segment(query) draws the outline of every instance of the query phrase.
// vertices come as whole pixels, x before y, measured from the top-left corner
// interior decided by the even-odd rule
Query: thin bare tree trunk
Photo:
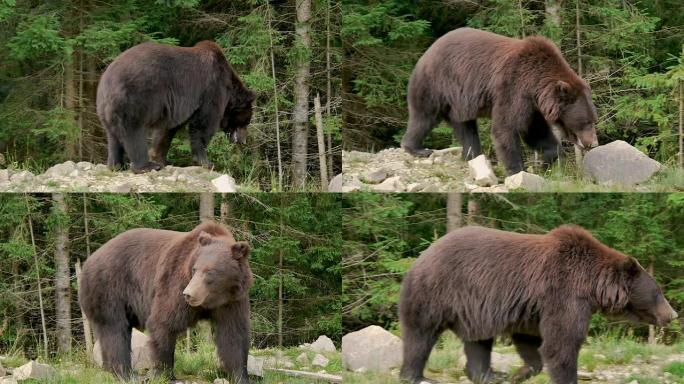
[[[92,357],[93,343],[93,338],[90,324],[84,312],[81,310],[82,321],[84,329],[84,335],[87,355]],[[84,192],[83,197],[83,207],[84,227],[84,231],[86,247],[86,260],[91,255],[90,238],[87,208],[87,196]],[[80,291],[81,281],[81,264],[80,259],[78,259],[76,265],[77,290]]]
[[[519,0],[518,3],[518,8],[520,17],[521,27],[521,37],[524,38],[526,37],[525,30],[525,24],[524,20],[523,11],[522,0]]]
[[[476,199],[474,194],[470,194],[468,199],[467,206],[467,210],[468,214],[467,219],[468,225],[477,225],[477,216],[479,209],[479,205]]]
[[[330,27],[331,23],[330,19],[331,9],[331,1],[328,0],[326,8],[326,77],[327,83],[326,94],[327,98],[326,107],[326,117],[330,120],[331,114],[332,91],[331,78],[331,43],[330,45],[331,37],[331,32]],[[332,133],[328,131],[327,136],[328,162],[328,175],[333,178],[333,158],[332,137]]]
[[[209,192],[200,193],[200,201],[199,214],[201,223],[214,221],[215,197],[213,193]]]
[[[55,243],[55,307],[56,325],[57,347],[59,352],[63,353],[71,351],[71,300],[70,277],[69,244],[68,215],[67,205],[63,194],[59,193],[53,193],[52,197],[54,210],[54,214],[58,216],[57,224],[54,229]]]
[[[581,43],[580,20],[580,12],[579,1],[581,0],[576,0],[575,18],[576,26],[576,37],[577,55],[578,75],[583,78],[583,69],[582,58]],[[583,156],[582,149],[574,142],[575,159],[578,171],[582,165],[583,160]]]
[[[295,188],[304,186],[306,182],[307,174],[308,136],[309,127],[308,114],[309,108],[308,104],[309,96],[310,62],[308,51],[297,65],[294,90],[295,96],[294,117],[293,115],[294,126],[292,150],[293,164],[293,184]],[[295,43],[302,46],[298,49],[309,50],[311,46],[310,32],[311,0],[296,0],[296,19],[297,19],[295,31],[297,36],[297,42]]]
[[[657,343],[656,334],[656,327],[653,325],[649,325],[648,328],[648,344],[654,345]],[[653,258],[651,257],[649,262],[648,271],[651,276],[653,276],[654,272]]]
[[[282,250],[279,250],[278,259],[278,276],[279,280],[278,293],[278,312],[277,323],[278,341],[278,345],[281,349],[283,346],[283,312],[284,308],[283,297],[283,254]],[[282,210],[284,206],[284,200],[282,194],[281,197],[279,207],[279,236],[282,238],[284,230],[283,225],[283,221]]]
[[[42,332],[44,348],[43,351],[43,355],[44,359],[47,359],[48,351],[48,343],[46,326],[45,315],[41,284],[40,277],[40,271],[38,259],[38,255],[36,245],[34,233],[31,216],[31,210],[28,199],[28,195],[25,195],[25,199],[27,208],[27,216],[33,252],[36,271],[38,291],[39,305],[40,311]]]
[[[277,81],[274,60],[274,50],[272,32],[272,10],[269,5],[268,12],[269,12],[268,23],[270,47],[270,56],[273,85],[273,90],[275,114],[276,133],[277,151],[278,177],[278,190],[282,192],[283,177],[281,148],[280,131],[278,96]]]
[[[463,223],[463,213],[462,215],[463,198],[462,194],[457,192],[452,192],[447,194],[447,233],[455,229],[462,227]]]
[[[679,83],[679,167],[682,168],[684,167],[684,81],[680,80]],[[682,47],[682,56],[684,59],[684,44]]]
[[[230,207],[228,201],[226,200],[226,196],[225,192],[222,196],[220,206],[220,220],[221,224],[226,225],[227,225],[230,211]]]
[[[315,114],[316,129],[317,135],[318,149],[319,165],[321,181],[321,191],[326,192],[328,188],[328,180],[326,160],[326,152],[324,138],[322,115],[322,111],[319,94],[317,94],[314,100]]]

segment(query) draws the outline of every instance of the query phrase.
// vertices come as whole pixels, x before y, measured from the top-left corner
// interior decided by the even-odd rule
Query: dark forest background
[[[674,309],[681,313],[684,307],[684,194],[585,194],[581,193],[549,194],[514,193],[504,194],[392,194],[354,193],[343,196],[343,236],[344,240],[342,313],[344,334],[374,324],[390,329],[398,329],[397,304],[402,277],[422,251],[449,230],[467,225],[477,225],[524,233],[544,233],[562,224],[577,224],[589,230],[597,239],[619,251],[634,257],[654,275]],[[607,320],[604,316],[594,315],[589,333],[593,335],[611,332],[618,335],[628,334],[653,341],[658,337],[656,329]],[[676,320],[659,336],[668,343],[682,337],[682,323]]]
[[[250,293],[252,308],[252,348],[286,347],[312,341],[324,333],[337,342],[341,339],[341,289],[341,205],[339,196],[331,194],[229,194],[224,196],[211,194],[159,194],[131,195],[99,194],[34,195],[0,194],[0,353],[10,355],[20,352],[42,356],[46,337],[50,353],[71,351],[72,346],[84,346],[83,325],[77,299],[76,264],[85,260],[103,244],[126,229],[142,227],[189,231],[203,220],[214,220],[230,226],[237,240],[247,241],[253,246],[250,262],[256,281]],[[42,328],[42,313],[45,320],[45,332]]]
[[[389,147],[397,147],[406,127],[407,115],[406,93],[409,76],[417,60],[437,38],[456,28],[468,26],[518,38],[535,34],[543,35],[554,40],[573,69],[590,83],[599,114],[598,131],[600,144],[621,139],[637,147],[656,160],[667,163],[676,163],[679,150],[677,138],[683,116],[684,95],[684,9],[680,0],[486,0],[480,1],[458,0],[344,0],[341,33],[344,55],[342,76],[344,115],[344,150],[376,151]],[[428,138],[426,146],[430,148],[443,148],[452,144],[452,130],[442,123]],[[494,155],[489,134],[480,134],[489,158]],[[480,125],[485,132],[489,130],[489,121],[481,119]]]
[[[226,56],[246,84],[258,93],[247,146],[232,145],[223,135],[216,135],[210,146],[209,154],[219,170],[231,173],[239,183],[255,186],[262,190],[321,190],[319,148],[327,155],[326,174],[328,180],[339,172],[340,117],[339,76],[340,51],[339,29],[340,5],[334,0],[230,0],[129,0],[104,2],[92,0],[8,0],[0,2],[0,152],[6,166],[29,169],[37,173],[57,163],[69,160],[101,163],[106,161],[106,140],[95,111],[95,97],[98,80],[108,64],[120,53],[131,46],[149,40],[190,47],[200,40],[214,40],[222,47]],[[169,161],[174,165],[190,165],[190,148],[185,132],[174,140]],[[314,116],[314,100],[318,94],[321,101],[321,126],[324,136],[324,148],[318,147]]]

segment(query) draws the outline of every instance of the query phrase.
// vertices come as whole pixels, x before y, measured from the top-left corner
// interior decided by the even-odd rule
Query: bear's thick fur
[[[245,86],[228,62],[217,44],[210,41],[201,41],[193,47],[179,47],[148,42],[137,45],[123,52],[109,65],[100,80],[97,92],[97,113],[107,134],[108,146],[108,165],[112,168],[122,168],[124,151],[131,162],[131,171],[139,173],[162,168],[166,163],[166,156],[174,135],[188,122],[193,161],[197,165],[212,167],[212,163],[207,159],[206,149],[213,135],[221,129],[235,142],[244,144],[246,140],[246,128],[252,117],[252,103],[256,95]],[[148,130],[152,131],[152,144],[148,158],[147,141]]]
[[[250,247],[246,242],[236,242],[228,229],[215,223],[203,223],[188,233],[154,229],[133,229],[116,236],[97,250],[84,262],[79,297],[81,308],[90,321],[96,337],[101,343],[104,367],[120,378],[129,378],[131,374],[131,331],[133,327],[149,331],[157,373],[163,373],[172,379],[176,337],[201,319],[209,319],[213,323],[216,347],[222,366],[229,375],[231,383],[247,383],[246,365],[250,343],[250,307],[248,293],[254,279],[248,262]]]
[[[399,308],[404,351],[401,378],[412,383],[424,381],[423,369],[435,342],[444,330],[450,329],[462,340],[467,358],[466,375],[475,383],[489,382],[493,376],[490,366],[490,354],[495,336],[509,334],[526,366],[516,373],[518,381],[540,372],[544,363],[554,384],[577,383],[577,358],[582,343],[586,337],[591,316],[597,311],[639,322],[664,325],[677,316],[650,275],[633,259],[601,243],[585,230],[576,226],[561,226],[544,235],[520,234],[479,227],[467,227],[453,231],[434,242],[415,262],[403,279]]]
[[[573,142],[587,148],[598,145],[594,125],[597,120],[597,112],[592,102],[590,88],[569,66],[556,46],[545,37],[533,36],[520,40],[470,28],[461,28],[450,32],[436,40],[418,61],[411,76],[408,89],[409,123],[401,144],[406,151],[418,156],[428,156],[432,151],[423,148],[423,142],[428,133],[442,120],[448,121],[462,144],[464,159],[472,159],[482,153],[476,122],[477,117],[492,117],[491,132],[498,160],[510,175],[521,171],[524,167],[520,145],[520,138],[535,150],[541,151],[545,162],[550,163],[559,155],[558,135],[563,135]]]

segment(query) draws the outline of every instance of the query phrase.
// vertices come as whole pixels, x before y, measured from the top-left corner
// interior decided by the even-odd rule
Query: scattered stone
[[[577,375],[578,379],[583,380],[590,380],[594,379],[594,375],[592,373],[584,371],[579,371],[578,369]]]
[[[292,369],[295,367],[294,363],[288,360],[287,360],[280,362],[280,366],[285,369]]]
[[[296,362],[300,365],[308,365],[309,363],[309,359],[306,352],[302,352],[296,359]]]
[[[13,378],[17,380],[36,379],[48,379],[53,378],[56,374],[56,370],[52,367],[46,364],[37,363],[37,362],[33,360],[13,370]]]
[[[131,360],[133,369],[139,372],[144,370],[153,368],[154,364],[152,356],[152,348],[148,345],[149,337],[135,328],[133,328],[131,342]],[[102,357],[101,346],[98,339],[96,341],[93,348],[93,360],[98,366],[102,367],[103,363]]]
[[[54,165],[44,172],[43,176],[50,178],[56,177],[60,177],[69,176],[72,172],[76,170],[76,164],[70,160],[63,163]]]
[[[629,144],[621,140],[617,140],[605,145],[599,146],[591,150],[585,154],[583,164],[583,174],[599,183],[607,184],[633,185],[645,182],[661,169],[662,165]]]
[[[476,184],[480,186],[489,186],[496,185],[498,182],[496,175],[495,175],[490,162],[484,155],[479,155],[479,156],[469,161],[468,162],[470,173]]]
[[[0,362],[0,377],[2,377],[6,375],[6,371]]]
[[[34,175],[31,172],[27,171],[19,171],[21,172],[13,173],[10,178],[10,181],[14,183],[18,183],[30,181],[34,179]]]
[[[248,374],[255,376],[262,377],[264,376],[264,367],[265,359],[260,357],[255,357],[248,354],[247,368]]]
[[[544,179],[538,175],[522,171],[506,178],[504,184],[509,189],[522,189],[533,192],[537,192],[542,190],[544,185]]]
[[[0,384],[18,384],[18,381],[13,377],[3,377],[5,378],[0,378]]]
[[[381,183],[373,186],[372,189],[378,192],[398,192],[402,191],[398,182],[402,179],[398,176],[394,176],[386,179]]]
[[[389,176],[387,172],[383,169],[373,171],[365,174],[361,176],[361,181],[368,184],[378,184],[384,181]]]
[[[7,169],[0,169],[0,183],[6,183],[10,181],[10,171]]]
[[[89,162],[82,161],[77,163],[76,164],[77,169],[87,171],[93,169],[93,164]]]
[[[227,380],[222,378],[218,378],[213,381],[213,384],[229,384],[231,383]]]
[[[125,182],[118,185],[113,186],[113,192],[120,193],[129,193],[132,191],[132,187],[130,183],[126,182]]]
[[[342,190],[344,183],[344,177],[342,173],[341,173],[333,177],[328,186],[328,192],[334,192],[332,193],[342,192]]]
[[[233,193],[237,191],[236,186],[235,180],[231,177],[227,175],[223,175],[216,178],[211,181],[215,188],[217,192],[224,193]]]
[[[310,349],[315,352],[335,352],[336,348],[332,340],[324,335],[320,335],[317,340],[310,345]]]
[[[515,366],[516,367],[524,365],[522,361],[517,354],[503,354],[493,351],[491,354],[491,366],[494,370],[494,371],[507,373],[513,371]]]
[[[341,192],[345,193],[350,192],[357,191],[362,189],[363,185],[358,178],[354,177],[352,177],[348,182],[345,178],[345,182],[344,180],[343,185]]]
[[[326,357],[320,354],[316,354],[313,359],[311,365],[312,363],[312,366],[326,367],[328,365],[329,361]]]
[[[355,371],[360,368],[364,367],[370,371],[383,372],[387,372],[391,369],[400,366],[402,358],[402,346],[401,339],[380,327],[373,325],[361,330],[349,333],[342,338],[342,362],[344,368],[351,371]]]

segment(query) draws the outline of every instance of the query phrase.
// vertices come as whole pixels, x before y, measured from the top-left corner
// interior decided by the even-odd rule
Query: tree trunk
[[[82,321],[84,329],[84,335],[87,355],[92,357],[93,343],[93,338],[89,322],[83,311],[81,310]],[[87,207],[87,196],[84,192],[83,197],[83,208],[84,228],[84,232],[86,247],[86,260],[91,254],[89,229]],[[81,281],[81,264],[79,259],[76,264],[77,291],[80,291]]]
[[[296,0],[296,30],[297,40],[296,44],[300,45],[299,49],[307,51],[297,64],[294,92],[295,96],[294,115],[293,113],[294,126],[292,150],[293,155],[293,184],[295,188],[304,186],[306,182],[307,172],[308,133],[309,129],[308,114],[309,109],[308,102],[309,94],[310,60],[308,52],[311,45],[310,32],[311,0]]]
[[[684,81],[680,80],[679,83],[679,167],[682,168],[684,167]],[[682,47],[682,58],[684,61],[684,44]]]
[[[326,116],[329,120],[331,116],[332,89],[331,80],[331,32],[330,28],[331,24],[330,18],[331,12],[331,1],[328,0],[326,6],[326,81],[327,86],[326,91],[327,98],[326,105]],[[327,161],[328,169],[328,174],[331,178],[334,176],[333,171],[333,156],[332,137],[332,133],[328,131],[327,135],[328,163]]]
[[[214,222],[215,197],[213,193],[209,192],[204,192],[200,194],[200,201],[199,214],[201,223],[208,222]]]
[[[57,223],[54,229],[55,252],[54,256],[55,260],[55,305],[57,348],[60,353],[70,352],[71,348],[71,302],[70,279],[69,245],[68,216],[67,205],[63,194],[59,193],[52,194],[54,213],[57,217]]]
[[[576,0],[575,21],[576,25],[576,37],[577,55],[578,75],[583,78],[583,72],[582,55],[581,46],[580,23],[580,12],[579,1],[581,0]],[[578,172],[582,165],[583,160],[583,156],[582,149],[574,142],[575,159]]]
[[[27,196],[25,195],[27,210],[27,217],[33,253],[36,272],[40,314],[41,318],[42,335],[44,347],[43,354],[44,359],[47,359],[48,351],[48,344],[45,314],[42,293],[40,274],[40,269],[38,259],[38,254],[35,239],[31,216],[31,210]]]
[[[317,136],[318,148],[319,165],[321,182],[321,190],[326,193],[328,186],[328,180],[326,160],[326,153],[324,137],[321,105],[320,100],[320,96],[317,94],[314,100],[315,112],[315,119]]]
[[[462,212],[463,198],[462,194],[457,192],[452,192],[447,194],[447,232],[450,232],[458,228],[462,227],[463,223],[463,216]]]
[[[77,100],[78,98],[75,77],[77,57],[77,53],[74,52],[67,63],[65,63],[64,82],[64,99],[63,104],[64,108],[72,112],[74,116],[78,116],[77,105]],[[77,154],[79,137],[76,143],[73,142],[73,137],[67,135],[65,142],[66,156],[70,159],[74,160]]]
[[[545,0],[545,5],[546,23],[547,29],[550,35],[549,37],[557,43],[560,46],[562,31],[561,18],[562,0]]]
[[[274,100],[276,133],[277,153],[278,175],[278,190],[282,191],[283,180],[282,159],[281,149],[280,128],[279,114],[278,95],[277,82],[274,59],[274,52],[272,32],[272,10],[269,5],[269,16],[268,23],[270,46],[270,60],[273,84],[273,94]]]
[[[227,200],[226,199],[226,195],[225,193],[221,195],[220,212],[220,223],[224,225],[227,225],[230,212],[230,206]]]
[[[648,328],[648,344],[655,345],[656,343],[656,327],[653,325],[649,325]],[[652,276],[654,275],[654,270],[653,259],[651,256],[649,264],[648,269],[649,274]]]
[[[467,205],[468,219],[467,218],[468,225],[477,225],[477,216],[479,209],[479,205],[473,194],[470,194],[469,196]]]

